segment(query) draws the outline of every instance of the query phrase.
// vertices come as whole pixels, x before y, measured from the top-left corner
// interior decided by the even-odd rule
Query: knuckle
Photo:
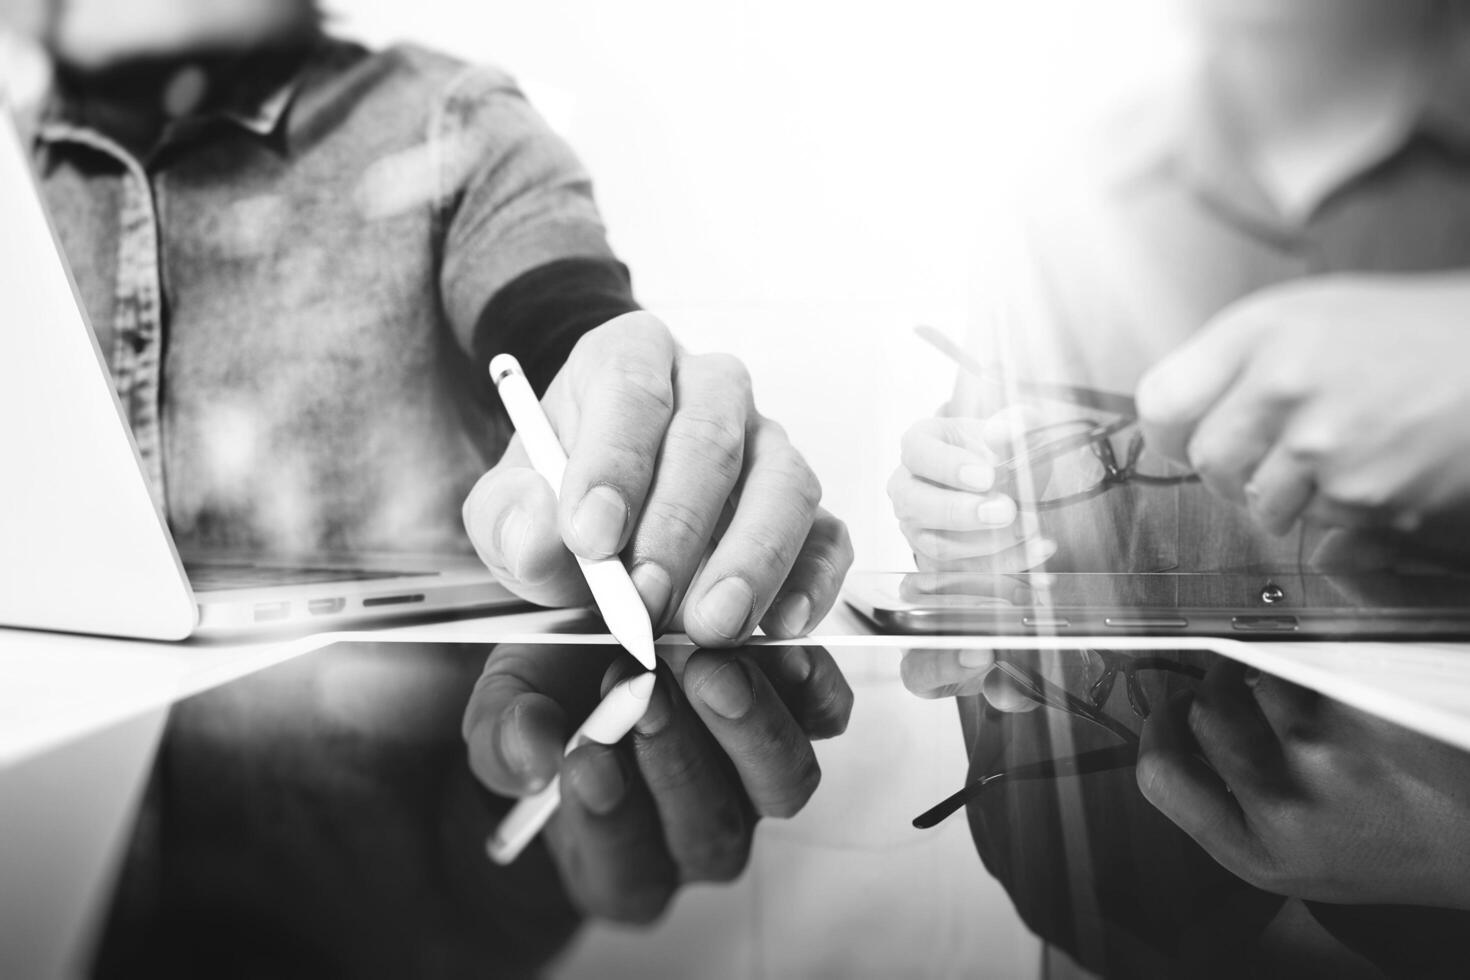
[[[649,511],[644,520],[661,538],[671,538],[677,541],[698,545],[704,545],[712,531],[710,518],[683,499],[660,499]],[[684,544],[679,547],[689,546]]]
[[[854,561],[855,552],[850,533],[846,523],[832,516],[817,522],[816,541],[823,546],[816,552],[814,560],[839,581],[844,577]]]
[[[808,514],[813,514],[819,508],[823,490],[820,481],[801,453],[787,443],[773,458],[771,463],[774,474],[796,507]]]
[[[690,411],[678,411],[672,420],[666,438],[669,448],[679,451],[687,451],[709,462],[721,477],[732,480],[740,473],[744,463],[745,445],[745,428],[735,416],[698,413]]]
[[[743,361],[731,354],[721,352],[701,355],[695,359],[703,369],[721,380],[724,385],[748,396],[752,392],[753,384],[750,373]]]
[[[763,570],[783,568],[790,562],[791,558],[782,542],[765,535],[751,534],[744,537],[741,543],[741,550],[747,557],[746,563],[751,567]]]
[[[672,414],[675,402],[672,379],[667,372],[659,371],[644,363],[625,358],[614,360],[610,367],[625,388],[630,391],[640,406],[651,404],[666,416]]]

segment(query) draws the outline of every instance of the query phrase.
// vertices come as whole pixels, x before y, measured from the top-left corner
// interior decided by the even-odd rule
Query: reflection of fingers
[[[606,655],[579,648],[501,646],[492,652],[466,708],[462,725],[472,771],[484,786],[501,795],[520,796],[541,789],[556,772],[575,719],[585,717],[597,700],[596,678],[608,662]]]
[[[939,485],[976,491],[987,491],[994,481],[994,457],[983,442],[983,424],[977,420],[958,418],[936,418],[924,420],[912,427],[904,437],[901,446],[902,466],[917,477]]]
[[[747,638],[770,607],[779,587],[786,581],[814,525],[822,489],[813,472],[777,424],[762,419],[751,428],[746,451],[746,466],[734,515],[705,566],[690,588],[683,623],[692,640],[702,646],[730,646]]]
[[[1238,796],[1255,793],[1274,774],[1280,763],[1280,747],[1245,682],[1247,668],[1236,661],[1222,658],[1212,666],[1201,683],[1188,713],[1188,726],[1203,755]]]
[[[688,698],[735,768],[756,811],[765,816],[790,817],[800,810],[820,782],[820,769],[810,743],[764,674],[738,654],[702,649],[691,656],[685,666],[683,682]]]
[[[634,730],[632,743],[639,770],[654,800],[667,848],[685,881],[730,880],[740,873],[748,858],[754,815],[721,749],[688,702],[668,666],[661,666],[649,708]]]
[[[549,831],[551,847],[574,899],[589,914],[613,920],[644,923],[654,920],[665,909],[678,883],[678,872],[664,845],[655,804],[621,748],[589,742],[567,755],[562,770],[562,803]]]
[[[905,653],[901,661],[901,675],[904,685],[912,693],[925,699],[937,699],[968,696],[979,693],[994,663],[993,651],[985,649],[943,650],[913,649]]]
[[[464,503],[463,516],[466,530],[480,558],[503,586],[522,598],[546,606],[578,605],[587,602],[591,596],[573,557],[566,549],[557,525],[555,497],[545,479],[525,466],[509,466],[503,461],[479,480]]]
[[[1313,691],[1272,675],[1252,671],[1248,676],[1248,682],[1260,711],[1272,731],[1281,742],[1309,737],[1315,730],[1323,701],[1322,696]]]
[[[854,700],[853,691],[832,655],[822,647],[764,647],[749,652],[753,661],[766,675],[778,695],[807,736],[816,739],[835,737],[846,730]]]
[[[981,686],[981,693],[989,705],[996,710],[1005,713],[1019,713],[1034,710],[1042,705],[1029,693],[1030,685],[1021,683],[1009,670],[997,669],[987,674]],[[1002,667],[1010,666],[1002,663]]]
[[[1143,728],[1136,774],[1139,788],[1145,798],[1227,868],[1238,868],[1252,847],[1240,808],[1221,777],[1196,755],[1198,750],[1189,731],[1189,695],[1183,694],[1155,707]]]
[[[764,632],[771,637],[787,639],[805,635],[826,617],[835,602],[853,559],[853,547],[845,524],[820,507],[816,519],[788,576],[761,622]]]
[[[901,467],[890,479],[888,490],[895,514],[900,521],[915,523],[933,528],[952,531],[967,531],[1002,528],[1012,525],[1018,511],[1015,501],[1002,493],[979,493],[944,488],[917,478]]]
[[[1273,534],[1280,535],[1287,533],[1307,508],[1316,492],[1315,478],[1309,465],[1283,443],[1278,443],[1266,456],[1245,487],[1245,498],[1251,514],[1258,524]]]
[[[736,359],[722,355],[708,355],[681,360],[675,383],[676,406],[658,455],[657,476],[646,501],[633,538],[633,576],[657,626],[680,602],[711,540],[743,469],[747,422],[753,407],[748,373]]]

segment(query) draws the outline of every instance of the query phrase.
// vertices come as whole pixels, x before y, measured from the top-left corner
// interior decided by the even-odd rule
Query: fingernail
[[[600,485],[589,490],[575,510],[572,521],[572,529],[585,552],[592,557],[608,557],[618,552],[627,518],[627,507],[621,495],[610,486]]]
[[[705,626],[722,638],[733,640],[742,635],[753,610],[754,596],[752,589],[745,581],[737,576],[730,576],[716,583],[699,603],[698,614]]]
[[[994,659],[992,651],[976,649],[964,649],[959,651],[957,659],[961,666],[968,669],[977,669],[992,666]]]
[[[672,590],[672,584],[669,576],[660,565],[648,560],[637,564],[629,574],[648,612],[650,620],[657,629],[665,617]]]
[[[750,711],[754,702],[754,693],[752,680],[740,659],[732,658],[707,677],[696,689],[694,693],[717,714],[729,720],[738,720]]]
[[[959,481],[967,488],[978,491],[987,491],[994,485],[995,473],[992,467],[979,464],[967,464],[961,466],[958,472]]]
[[[531,525],[530,517],[523,509],[513,508],[502,517],[497,539],[500,556],[500,564],[516,579],[520,579],[520,566],[526,538],[529,533]]]
[[[527,792],[537,792],[550,780],[546,775],[533,771],[533,760],[531,756],[530,739],[526,729],[527,720],[524,704],[515,704],[501,727],[500,748],[501,756],[513,773],[523,779]]]
[[[1259,682],[1261,674],[1259,669],[1252,667],[1246,667],[1243,672],[1242,678],[1244,683],[1247,687],[1254,688]]]
[[[635,731],[641,736],[654,736],[665,730],[673,720],[673,705],[667,692],[666,675],[661,674],[655,685],[647,707],[643,715],[635,725]]]
[[[1016,516],[1016,507],[1013,501],[1007,497],[998,497],[983,501],[979,506],[977,512],[978,520],[987,525],[995,527],[1002,527],[1010,525]]]
[[[812,603],[804,593],[796,593],[782,599],[777,610],[777,618],[785,634],[792,637],[804,635],[808,630],[812,609]]]
[[[568,767],[566,782],[585,808],[598,815],[608,815],[624,800],[628,785],[617,751],[611,745],[580,749],[576,764]]]
[[[1038,538],[1028,544],[1026,558],[1028,566],[1032,568],[1047,561],[1057,553],[1059,546],[1055,540],[1043,538]]]
[[[798,686],[806,682],[811,675],[813,668],[812,661],[807,651],[801,647],[789,647],[781,650],[770,664],[769,670],[773,679],[785,685]]]

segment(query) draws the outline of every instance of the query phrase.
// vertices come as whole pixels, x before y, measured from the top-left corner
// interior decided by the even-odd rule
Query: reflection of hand
[[[1223,661],[1213,667],[1191,703],[1179,699],[1155,708],[1145,727],[1137,774],[1142,793],[1230,871],[1259,887],[1282,895],[1346,904],[1375,903],[1470,908],[1470,755],[1273,677],[1253,674],[1237,662]]]
[[[970,418],[928,418],[913,425],[902,439],[902,462],[889,481],[888,492],[902,530],[922,569],[989,568],[1020,570],[1040,565],[1056,550],[1054,544],[1041,538],[1034,516],[1019,510],[1015,497],[991,488],[997,484],[996,464],[1013,455],[1024,424],[1019,412],[1004,412],[985,420]],[[1038,494],[1044,489],[1046,473],[1034,471],[1032,492]],[[1008,484],[1009,493],[1023,492]]]
[[[662,665],[650,708],[628,741],[618,746],[585,745],[563,757],[566,740],[595,704],[602,692],[631,672],[632,662],[589,647],[501,647],[492,652],[463,719],[471,769],[485,786],[498,794],[520,798],[539,789],[560,771],[563,801],[545,836],[573,899],[590,914],[619,920],[648,921],[659,914],[682,882],[733,879],[745,865],[756,820],[762,816],[790,817],[807,802],[821,775],[810,741],[839,734],[846,727],[853,695],[831,655],[818,648],[763,648],[740,651],[692,650]]]
[[[979,694],[996,710],[1009,713],[1029,711],[1039,707],[1038,702],[1026,696],[1003,669],[996,671],[994,650],[973,648],[960,650],[932,649],[912,649],[905,652],[901,661],[901,676],[906,688],[913,694],[924,699],[937,699],[967,697]]]
[[[518,437],[474,489],[463,507],[466,526],[478,552],[501,583],[521,597],[545,605],[584,604],[590,598],[572,553],[593,559],[623,553],[656,626],[668,623],[687,597],[684,628],[703,647],[742,643],[760,624],[769,636],[802,636],[829,611],[853,556],[845,526],[818,506],[822,488],[781,427],[755,411],[748,374],[738,360],[722,355],[692,356],[682,351],[662,323],[646,313],[629,313],[593,330],[580,341],[543,398],[543,408],[569,453],[559,499],[530,465]],[[695,573],[712,545],[706,567]]]
[[[1138,404],[1150,445],[1179,460],[1187,460],[1213,492],[1247,506],[1260,525],[1281,534],[1302,514],[1337,524],[1385,523],[1410,528],[1422,517],[1462,510],[1470,499],[1470,392],[1465,373],[1470,341],[1463,322],[1470,307],[1470,280],[1459,276],[1327,277],[1264,290],[1226,309],[1187,344],[1154,367],[1138,387]]]

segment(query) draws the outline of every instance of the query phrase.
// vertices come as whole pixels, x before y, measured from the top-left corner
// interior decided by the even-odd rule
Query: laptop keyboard
[[[192,588],[197,592],[338,582],[354,582],[407,577],[424,577],[436,575],[436,572],[414,572],[346,567],[273,565],[244,562],[185,561],[185,569]]]

